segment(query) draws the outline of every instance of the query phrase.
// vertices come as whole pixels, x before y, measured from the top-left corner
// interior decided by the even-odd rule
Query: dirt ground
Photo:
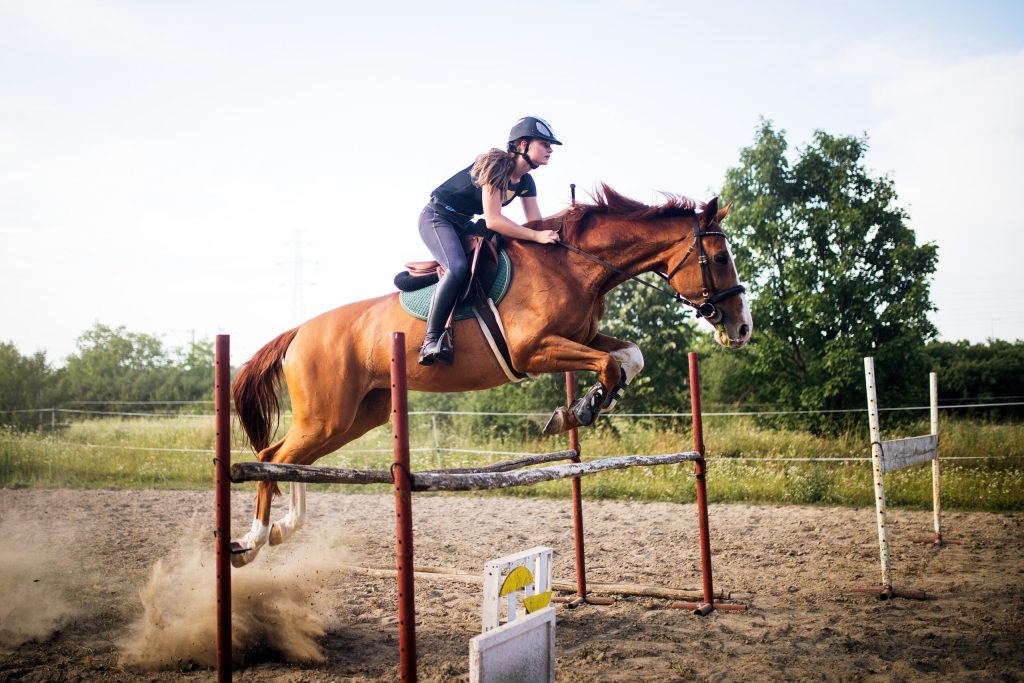
[[[750,605],[746,613],[716,612],[704,618],[670,608],[668,599],[626,597],[612,606],[557,607],[557,673],[559,681],[822,680],[833,681],[1024,680],[1024,515],[946,513],[948,535],[965,543],[938,548],[909,542],[930,529],[930,512],[895,511],[891,514],[895,586],[927,591],[927,601],[882,601],[849,590],[880,582],[873,509],[712,505],[711,520],[715,587]],[[0,528],[7,542],[0,558],[0,680],[39,681],[213,680],[212,493],[130,491],[0,490]],[[394,497],[311,492],[307,527],[286,545],[264,549],[256,563],[234,572],[236,642],[242,662],[236,681],[300,681],[397,680],[396,581],[338,569],[339,565],[394,566]],[[555,579],[574,580],[569,501],[417,494],[413,501],[416,564],[448,567],[480,575],[484,561],[541,544],[555,549]],[[585,504],[588,580],[693,588],[700,585],[695,505],[590,502]],[[422,579],[416,585],[418,667],[421,681],[468,680],[468,640],[480,632],[480,587],[445,579]],[[236,536],[249,527],[251,492],[238,490],[232,499]]]

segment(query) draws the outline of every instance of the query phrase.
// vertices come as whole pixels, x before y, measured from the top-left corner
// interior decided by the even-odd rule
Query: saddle
[[[490,291],[498,272],[499,265],[498,244],[479,235],[463,236],[462,243],[470,262],[470,271],[459,301],[464,301],[471,291],[476,281],[485,293]],[[405,270],[397,274],[394,279],[394,284],[400,291],[407,292],[415,291],[437,283],[444,274],[444,268],[436,261],[414,261],[405,264]]]
[[[505,333],[496,304],[500,302],[507,291],[511,275],[511,263],[506,253],[500,250],[500,236],[496,235],[490,240],[478,235],[471,235],[463,238],[463,245],[469,258],[470,272],[454,314],[453,319],[475,318],[496,359],[509,380],[513,382],[523,381],[527,376],[513,367]],[[431,291],[419,292],[436,284],[444,273],[443,267],[435,261],[417,261],[404,264],[406,269],[394,277],[394,284],[401,292],[400,301],[405,310],[416,317],[426,320],[426,312],[431,298]]]

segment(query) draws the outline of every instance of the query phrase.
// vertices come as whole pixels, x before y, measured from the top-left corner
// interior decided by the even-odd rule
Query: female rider
[[[545,121],[536,117],[523,117],[511,128],[506,151],[495,148],[477,157],[473,164],[455,174],[432,192],[430,201],[421,213],[419,220],[420,235],[435,259],[444,267],[445,273],[437,285],[427,321],[427,330],[419,355],[419,364],[431,365],[436,359],[450,365],[454,359],[454,343],[447,325],[468,276],[468,264],[461,237],[476,231],[474,216],[483,214],[487,228],[507,237],[547,244],[559,241],[558,232],[549,230],[534,231],[519,225],[502,214],[502,208],[520,196],[527,222],[541,219],[535,182],[528,172],[547,164],[554,145],[561,145]]]

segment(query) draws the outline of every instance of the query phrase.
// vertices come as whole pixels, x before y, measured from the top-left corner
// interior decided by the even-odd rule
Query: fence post
[[[400,667],[401,681],[417,681],[415,629],[413,530],[411,501],[412,495],[409,448],[405,334],[401,332],[393,332],[391,347],[391,381],[394,452],[392,471],[394,482],[396,509],[397,564]]]
[[[584,528],[582,504],[581,477],[572,477],[571,483],[573,510],[573,521],[577,587],[577,599],[572,604],[586,600],[587,592],[584,541]],[[573,371],[566,371],[565,376],[567,405],[572,406],[575,399],[576,376]],[[570,449],[576,451],[576,455],[571,460],[572,464],[581,462],[580,444],[577,427],[569,429],[569,437]]]
[[[230,502],[230,343],[228,335],[217,335],[215,357],[215,488],[216,506],[215,551],[217,606],[216,660],[219,683],[229,683],[232,675],[231,573],[230,554],[231,527]]]
[[[933,494],[934,536],[934,542],[940,546],[943,542],[942,537],[940,503],[940,470],[938,437],[936,443],[936,451],[932,463]],[[937,374],[933,372],[929,374],[930,386],[930,405],[931,433],[937,437],[939,433],[938,426],[938,397]]]
[[[432,422],[432,428],[435,445],[436,461],[436,465],[438,469],[442,469],[443,467],[437,423],[437,413],[435,412],[431,414]]]
[[[699,535],[704,597],[705,604],[696,610],[700,614],[707,614],[714,609],[714,598],[707,501],[705,448],[703,439],[698,356],[695,352],[688,353],[689,367],[694,450],[701,455],[695,462],[695,474],[699,524]]]
[[[879,542],[883,592],[891,592],[893,587],[891,564],[889,554],[888,531],[886,516],[886,503],[881,462],[882,452],[876,386],[873,357],[865,357],[864,362],[870,433],[872,465],[876,507],[876,520]]]

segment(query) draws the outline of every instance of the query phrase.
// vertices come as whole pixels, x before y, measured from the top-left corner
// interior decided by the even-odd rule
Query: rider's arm
[[[536,196],[525,196],[521,198],[522,205],[526,220],[526,222],[529,222],[541,220],[542,216],[538,204]]]
[[[482,197],[485,220],[488,228],[507,237],[542,243],[551,243],[558,240],[557,232],[548,230],[535,231],[521,226],[504,216],[501,211],[501,194],[485,184],[482,188]],[[538,209],[536,219],[540,218]]]

